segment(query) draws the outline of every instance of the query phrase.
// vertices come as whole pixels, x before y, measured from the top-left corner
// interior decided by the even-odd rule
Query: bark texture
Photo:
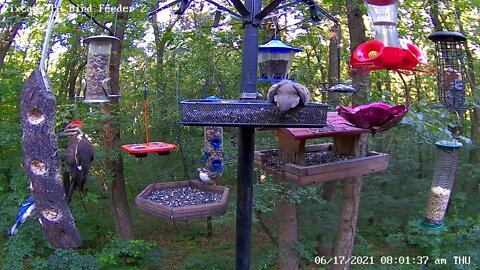
[[[134,239],[134,234],[128,202],[124,173],[123,160],[119,151],[121,143],[119,126],[114,123],[114,112],[118,107],[118,100],[114,99],[111,104],[104,104],[104,113],[108,116],[104,128],[104,144],[107,154],[107,163],[108,169],[112,172],[113,176],[110,188],[113,214],[115,222],[115,226],[118,236],[125,239]],[[120,0],[117,4],[120,10],[126,10],[126,12],[117,12],[117,20],[116,37],[120,39],[120,42],[114,43],[112,47],[112,52],[110,65],[111,89],[113,95],[120,93],[119,80],[119,74],[121,58],[122,46],[129,14],[128,10],[132,3],[132,0]]]
[[[27,80],[20,95],[20,103],[21,121],[23,130],[22,139],[22,148],[24,167],[32,185],[32,191],[36,206],[36,210],[41,220],[48,239],[53,246],[61,248],[71,248],[81,246],[82,242],[66,200],[64,187],[59,167],[57,143],[54,128],[56,113],[56,102],[53,93],[48,92],[40,71],[36,69]]]

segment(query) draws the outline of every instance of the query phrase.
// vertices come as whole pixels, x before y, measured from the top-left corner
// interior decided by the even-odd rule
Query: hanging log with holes
[[[61,248],[81,247],[82,242],[66,200],[64,188],[59,167],[57,143],[54,131],[54,125],[56,113],[56,103],[54,95],[50,90],[48,79],[44,82],[40,70],[35,70],[26,81],[20,96],[20,104],[21,122],[23,130],[22,140],[23,164],[32,186],[32,193],[35,200],[37,212],[49,241],[53,246]]]

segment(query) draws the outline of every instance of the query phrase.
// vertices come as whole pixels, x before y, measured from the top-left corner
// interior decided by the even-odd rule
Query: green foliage
[[[232,265],[231,258],[223,256],[212,256],[208,254],[203,254],[199,252],[194,252],[187,257],[181,269],[190,270],[216,270],[231,269]]]
[[[113,238],[98,255],[98,259],[102,265],[102,269],[155,269],[155,265],[157,265],[165,255],[165,251],[158,249],[154,243],[142,240],[124,240]]]
[[[37,269],[45,269],[86,270],[93,270],[100,269],[100,263],[99,259],[91,255],[82,255],[75,251],[71,249],[56,249],[48,258],[44,263],[40,258],[36,261],[32,262],[32,268]]]
[[[214,237],[206,239],[204,227],[192,226],[187,230],[172,230],[172,225],[134,209],[134,197],[150,183],[194,179],[203,157],[203,128],[179,126],[179,100],[201,98],[201,89],[207,79],[215,78],[222,83],[225,98],[238,98],[240,83],[242,33],[241,22],[224,16],[221,22],[224,26],[214,29],[210,27],[213,11],[205,9],[206,5],[194,5],[195,13],[187,12],[170,32],[164,31],[174,17],[168,18],[166,10],[158,16],[167,21],[160,21],[160,40],[165,41],[164,62],[158,65],[156,44],[151,39],[151,24],[145,12],[156,8],[158,3],[133,1],[133,10],[128,21],[123,48],[120,84],[122,96],[118,105],[112,106],[112,116],[107,116],[100,105],[84,104],[68,100],[68,76],[78,73],[74,90],[78,92],[86,70],[82,66],[87,51],[80,41],[89,35],[106,33],[81,13],[68,11],[69,3],[65,2],[54,29],[53,40],[56,44],[48,62],[49,72],[58,102],[56,131],[75,118],[85,122],[83,129],[91,138],[97,151],[84,198],[86,212],[78,195],[74,195],[71,209],[84,243],[82,248],[74,250],[59,250],[50,246],[36,219],[27,220],[16,237],[0,238],[0,266],[7,269],[231,269],[234,246],[234,232],[236,197],[236,165],[238,129],[224,128],[225,157],[233,159],[226,163],[220,184],[230,187],[231,197],[227,214],[213,219]],[[431,106],[437,103],[435,75],[406,77],[411,90],[413,105],[400,126],[370,138],[369,149],[391,154],[389,168],[386,172],[364,178],[354,254],[371,256],[392,255],[444,257],[450,259],[457,255],[471,255],[473,264],[463,269],[479,269],[480,236],[478,210],[480,169],[477,162],[470,160],[470,151],[478,150],[478,142],[469,143],[472,115],[469,111],[462,116],[463,132],[457,136],[453,131],[458,122],[456,115]],[[20,119],[18,109],[18,97],[25,79],[37,65],[49,12],[36,12],[27,17],[0,70],[0,216],[0,230],[5,231],[12,225],[20,205],[30,194],[22,163]],[[301,256],[301,266],[308,270],[320,248],[332,247],[335,240],[341,196],[339,183],[335,201],[325,202],[321,199],[322,185],[300,188],[277,183],[268,175],[265,181],[254,186],[254,211],[260,212],[268,229],[277,237],[276,205],[279,200],[287,200],[298,206],[298,242],[294,247]],[[446,229],[439,231],[426,231],[418,226],[427,198],[433,172],[434,141],[459,137],[466,145],[462,149],[457,171],[457,184],[446,219]],[[332,80],[327,77],[330,21],[324,20],[317,25],[306,23],[288,28],[284,41],[305,51],[297,55],[290,76],[312,89],[314,101],[320,100],[319,82]],[[137,235],[140,240],[129,241],[117,239],[111,211],[109,186],[113,175],[106,167],[106,158],[122,155],[128,195]],[[440,15],[444,29],[458,30],[459,22],[463,25],[473,59],[468,63],[471,77],[477,80],[479,67],[478,1],[439,1],[443,8]],[[400,4],[398,30],[400,35],[410,39],[427,53],[433,64],[433,45],[425,38],[432,30],[428,12],[431,6],[422,1],[405,0]],[[153,155],[140,159],[125,154],[119,148],[119,144],[145,142],[142,92],[145,81],[147,85],[150,140],[174,143],[180,147],[169,156],[161,157]],[[405,89],[398,76],[390,71],[371,72],[372,84],[363,89],[369,96],[368,102],[380,101],[395,104],[405,103]],[[345,7],[336,0],[322,1],[322,6],[340,18],[342,31],[341,54],[341,81],[350,81],[349,63],[350,47]],[[255,231],[259,235],[252,258],[256,269],[274,269],[279,252],[262,234]],[[111,119],[121,130],[121,139],[113,152],[105,152],[103,145],[103,123]],[[257,149],[277,148],[277,141],[271,132],[256,132]],[[91,15],[103,24],[113,28],[115,13],[93,11]],[[18,19],[18,15],[3,9],[0,15],[0,30]],[[478,108],[478,86],[467,98],[466,105]],[[271,35],[261,27],[259,31],[260,42],[267,41]],[[303,18],[309,14],[305,7],[296,7],[294,13]],[[219,95],[218,86],[208,85],[206,95]],[[105,2],[100,0],[82,1],[78,4],[97,6]],[[258,83],[258,91],[265,94],[270,84]],[[350,96],[344,95],[341,103],[350,103]],[[393,266],[388,269],[410,269],[405,266]],[[8,5],[19,5],[21,1],[9,1]],[[441,269],[431,263],[426,269]],[[372,269],[353,265],[351,269]],[[285,24],[291,25],[290,17],[285,17]],[[47,1],[41,0],[36,5],[46,5]],[[60,149],[67,141],[59,140]]]

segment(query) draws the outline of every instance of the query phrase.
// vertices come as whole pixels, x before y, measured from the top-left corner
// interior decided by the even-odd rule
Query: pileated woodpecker
[[[65,163],[71,177],[70,183],[67,183],[65,189],[67,200],[70,204],[72,195],[78,186],[81,197],[83,195],[84,185],[88,177],[91,164],[94,158],[94,149],[86,134],[81,131],[82,121],[71,121],[65,128],[64,131],[58,134],[58,136],[69,136],[68,144],[64,152]]]

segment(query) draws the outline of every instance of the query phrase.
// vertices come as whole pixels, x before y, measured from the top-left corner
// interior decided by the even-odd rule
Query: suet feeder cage
[[[258,51],[258,61],[260,76],[260,80],[274,82],[289,78],[289,72],[292,66],[293,61],[296,53],[302,51],[302,50],[298,48],[292,47],[282,42],[278,38],[274,38],[265,44],[259,46]]]
[[[440,141],[435,143],[437,147],[433,180],[432,183],[430,196],[424,214],[423,222],[420,224],[427,229],[441,229],[444,225],[443,219],[448,206],[451,193],[455,179],[455,175],[458,156],[458,151],[463,145],[457,141]]]
[[[118,38],[104,35],[100,35],[87,38],[84,40],[84,44],[88,45],[87,67],[86,76],[86,87],[84,95],[84,103],[101,103],[110,102],[110,98],[120,97],[117,95],[112,95],[110,92],[109,78],[110,64],[110,60],[112,48],[112,43],[121,41]]]
[[[464,46],[466,38],[463,34],[456,32],[437,31],[431,34],[429,37],[435,44],[436,53],[437,77],[439,101],[446,109],[453,110],[461,110],[465,101],[466,76],[464,58]]]

